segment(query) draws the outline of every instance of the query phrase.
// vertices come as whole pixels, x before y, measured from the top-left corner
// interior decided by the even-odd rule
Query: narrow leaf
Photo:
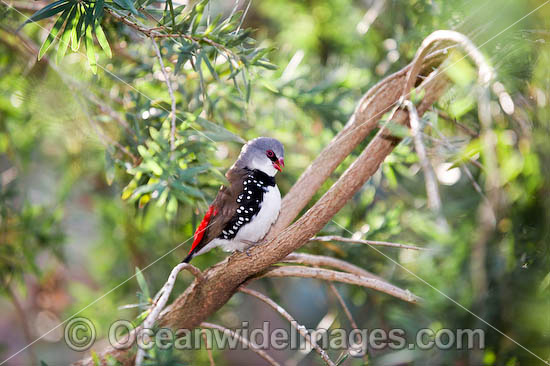
[[[73,52],[79,51],[78,50],[80,46],[80,40],[82,33],[82,28],[84,25],[84,15],[79,6],[78,11],[78,15],[76,19],[78,19],[76,26],[72,29],[71,40],[71,48]]]
[[[93,22],[95,25],[95,22],[99,20],[103,14],[104,4],[104,0],[97,0],[95,3],[95,4],[93,12]]]
[[[68,0],[59,0],[50,4],[39,10],[29,17],[17,30],[18,31],[24,26],[29,23],[37,21],[51,16],[57,13],[63,11],[67,7],[71,5]]]
[[[86,40],[86,49],[88,60],[89,65],[93,73],[96,74],[97,72],[97,66],[95,50],[92,34],[92,28],[87,26],[85,38]]]
[[[75,18],[78,6],[74,6],[71,11],[68,17],[66,25],[63,33],[59,40],[59,44],[56,57],[56,63],[58,63],[62,60],[65,55],[71,39],[72,32],[77,22]]]
[[[138,267],[135,268],[136,278],[139,286],[146,300],[150,298],[148,285],[141,271]]]
[[[215,79],[219,81],[220,80],[218,75],[210,61],[208,57],[206,56],[203,57],[205,63],[207,66],[210,72]]]
[[[73,7],[67,7],[63,12],[58,18],[55,23],[46,39],[43,43],[39,51],[38,60],[42,59],[42,58],[49,48],[52,45],[69,14],[72,11]]]
[[[99,44],[103,50],[109,58],[112,58],[112,53],[111,49],[100,24],[97,24],[95,30],[95,34]]]
[[[139,12],[137,10],[134,5],[132,0],[114,0],[115,3],[124,9],[128,10],[133,14],[137,16],[140,16]]]

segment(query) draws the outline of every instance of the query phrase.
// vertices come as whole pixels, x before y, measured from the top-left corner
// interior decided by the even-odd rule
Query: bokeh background
[[[277,177],[283,195],[318,153],[345,124],[362,94],[378,81],[409,63],[425,36],[438,29],[454,29],[467,35],[483,52],[512,101],[490,96],[491,129],[483,133],[478,117],[476,68],[460,50],[449,50],[455,63],[447,72],[454,85],[423,118],[423,137],[440,186],[443,212],[438,216],[428,209],[423,174],[410,137],[405,131],[403,140],[375,175],[321,233],[412,244],[431,249],[421,252],[390,248],[375,250],[362,244],[310,242],[303,251],[346,259],[426,299],[421,305],[411,305],[384,294],[350,285],[336,285],[361,328],[402,328],[412,335],[420,328],[480,328],[485,330],[485,350],[371,350],[366,358],[347,358],[344,365],[540,365],[544,363],[402,268],[408,269],[543,359],[550,360],[550,185],[550,4],[533,0],[511,1],[365,0],[253,1],[236,3],[246,14],[232,30],[251,29],[247,36],[267,52],[234,75],[230,64],[211,49],[189,51],[193,55],[186,59],[184,46],[165,40],[158,43],[174,84],[178,111],[178,151],[183,153],[171,160],[168,139],[170,98],[151,41],[106,13],[100,21],[112,52],[111,59],[96,43],[97,71],[90,67],[84,45],[60,58],[54,49],[38,62],[37,55],[57,17],[50,17],[16,31],[26,18],[50,2],[2,0],[0,11],[0,362],[118,285],[122,285],[80,313],[94,322],[100,339],[92,349],[101,351],[109,325],[116,319],[135,319],[144,308],[144,289],[135,278],[124,281],[189,238],[240,149],[241,141],[264,135],[279,138],[286,146],[285,171]],[[322,324],[350,329],[348,321],[325,282],[302,279],[270,279],[258,281],[254,287],[271,296],[310,329]],[[277,314],[254,299],[238,293],[209,320],[232,329],[249,320],[251,329],[268,319],[275,326],[288,326]],[[83,357],[65,345],[61,326],[6,363],[10,365],[64,365]],[[188,241],[142,273],[151,294],[161,287],[171,268],[183,258],[189,247]],[[156,364],[209,364],[207,351],[158,351]],[[216,365],[262,364],[262,360],[250,351],[213,350]],[[285,350],[268,352],[283,364],[322,365],[317,354]],[[230,16],[235,3],[216,1],[204,6],[204,14]],[[217,250],[194,259],[194,265],[204,269],[226,256]],[[314,199],[320,197],[366,144],[367,140],[337,170]],[[488,132],[495,146],[496,165],[488,164],[483,135]],[[183,273],[173,293],[182,292],[193,278]],[[170,191],[158,185],[169,180],[165,174],[178,176]],[[153,2],[149,7],[163,9],[163,5]],[[206,27],[204,15],[197,32]],[[241,40],[229,48],[239,50]],[[216,141],[208,141],[197,130]]]

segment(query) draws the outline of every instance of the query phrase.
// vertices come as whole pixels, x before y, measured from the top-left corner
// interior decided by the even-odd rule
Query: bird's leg
[[[247,245],[247,249],[246,247],[245,252],[248,255],[246,256],[250,256],[249,249],[250,251],[250,248],[258,244],[258,242],[255,242],[248,240],[241,239],[240,242]]]

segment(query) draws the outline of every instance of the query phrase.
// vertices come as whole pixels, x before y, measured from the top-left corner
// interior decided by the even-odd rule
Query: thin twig
[[[33,338],[30,326],[28,321],[29,317],[20,301],[18,296],[12,285],[8,283],[7,288],[7,292],[10,299],[15,309],[20,321],[25,339],[28,344],[32,344]],[[33,362],[38,363],[38,359],[32,347],[28,348],[28,353]]]
[[[328,282],[328,286],[331,291],[334,295],[342,308],[351,325],[353,329],[359,329],[358,325],[357,324],[353,318],[352,314],[341,295],[336,287],[332,282]],[[364,356],[365,364],[368,364],[368,358],[367,351],[365,348]],[[350,351],[350,350],[346,351],[349,355]]]
[[[249,295],[253,296],[262,301],[271,307],[287,320],[290,322],[291,326],[295,328],[310,345],[321,357],[327,365],[332,366],[336,366],[333,362],[322,348],[318,346],[316,342],[312,340],[311,336],[308,332],[305,326],[301,325],[283,308],[274,301],[268,297],[257,291],[241,286],[238,290]]]
[[[240,334],[222,326],[216,324],[205,322],[200,323],[200,327],[204,328],[215,329],[221,331],[229,336],[237,338],[245,347],[248,347],[254,352],[264,359],[270,364],[274,366],[280,366],[280,364],[276,361],[264,351],[254,346],[249,340],[242,336]]]
[[[154,47],[159,63],[161,67],[161,71],[163,75],[170,95],[171,101],[171,122],[170,141],[170,145],[171,151],[174,151],[176,147],[175,144],[176,122],[176,101],[171,81],[167,71],[166,71],[160,50],[154,38],[151,37],[152,43]]]
[[[150,28],[145,27],[129,19],[125,16],[120,15],[111,9],[105,8],[105,11],[109,14],[114,18],[129,26],[139,32],[150,38],[183,38],[198,44],[202,42],[210,45],[220,50],[228,55],[233,58],[235,58],[232,51],[231,51],[224,46],[214,41],[207,37],[196,37],[192,36],[182,33],[160,33],[159,30],[166,31],[168,30],[165,27],[161,26]]]
[[[341,295],[336,287],[332,282],[328,282],[328,284],[329,288],[336,298],[337,300],[340,304],[350,324],[354,329],[358,329],[358,325],[357,324],[353,318],[352,314]]]
[[[264,277],[291,277],[312,278],[329,281],[334,281],[357,285],[377,290],[411,303],[417,303],[422,299],[412,294],[409,290],[404,290],[390,284],[381,281],[377,279],[348,273],[330,270],[322,268],[314,268],[302,266],[278,266],[269,268],[258,276],[259,278]]]
[[[375,278],[381,281],[385,281],[383,279],[367,271],[362,268],[343,260],[338,259],[333,257],[309,254],[305,253],[291,253],[281,261],[283,262],[303,264],[316,267],[324,266],[334,268],[339,270],[357,275],[371,278]]]
[[[403,249],[418,250],[427,250],[426,248],[405,244],[390,242],[382,241],[378,241],[359,239],[355,239],[339,236],[315,236],[308,240],[311,241],[315,241],[326,242],[335,241],[352,243],[356,243],[370,245],[385,246],[399,248]]]
[[[419,116],[413,103],[409,100],[405,100],[404,104],[409,111],[409,117],[412,137],[414,142],[415,149],[419,158],[422,169],[424,174],[428,206],[434,213],[437,217],[437,221],[440,227],[446,230],[449,229],[448,223],[442,213],[442,205],[436,176],[428,158],[424,144],[421,135],[421,129]]]
[[[201,333],[203,340],[205,343],[205,348],[207,351],[208,356],[210,364],[210,366],[215,366],[215,363],[213,357],[212,351],[209,346],[208,343],[208,341],[205,330],[203,329],[201,329]]]
[[[176,278],[180,271],[187,270],[194,275],[196,279],[199,283],[203,281],[203,274],[198,268],[188,263],[181,263],[173,268],[167,280],[162,288],[155,296],[152,302],[152,305],[146,318],[143,323],[143,329],[150,329],[152,328],[160,313],[165,306],[171,293],[176,280]],[[145,350],[139,347],[135,359],[135,366],[141,366],[143,362],[145,354]]]

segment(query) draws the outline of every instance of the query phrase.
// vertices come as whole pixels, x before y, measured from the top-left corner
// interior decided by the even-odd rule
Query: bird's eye
[[[267,149],[266,154],[269,158],[271,158],[275,156],[274,152],[272,150],[268,150]]]

